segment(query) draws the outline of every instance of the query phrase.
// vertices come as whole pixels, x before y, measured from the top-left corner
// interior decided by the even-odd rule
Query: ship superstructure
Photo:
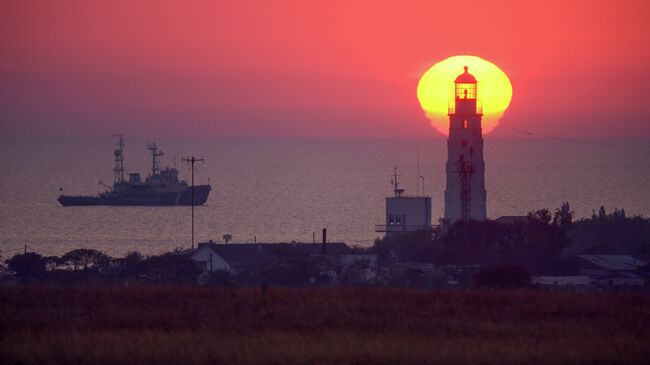
[[[171,168],[160,169],[158,158],[163,155],[155,143],[147,145],[152,157],[152,170],[143,182],[140,173],[129,173],[127,181],[124,171],[124,140],[122,134],[117,134],[117,147],[114,152],[114,182],[112,187],[108,186],[106,191],[96,196],[78,196],[62,195],[57,199],[61,205],[66,206],[111,205],[140,206],[166,206],[189,205],[202,205],[206,202],[211,189],[211,185],[189,185],[178,178],[178,169]]]

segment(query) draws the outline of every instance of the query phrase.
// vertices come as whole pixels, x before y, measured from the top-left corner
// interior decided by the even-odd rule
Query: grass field
[[[22,287],[0,290],[0,363],[43,364],[125,364],[129,363],[184,364],[222,363],[227,364],[273,364],[408,363],[465,363],[470,364],[561,363],[609,364],[646,363],[650,361],[650,295],[601,293],[558,293],[523,291],[493,292],[489,291],[433,292],[380,289],[318,289],[308,290],[270,289],[265,296],[259,289],[217,289],[182,287],[94,288],[88,289]]]

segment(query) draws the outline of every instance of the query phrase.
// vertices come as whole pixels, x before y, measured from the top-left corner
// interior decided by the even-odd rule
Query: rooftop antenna
[[[419,180],[421,180],[422,192],[422,196],[426,196],[425,187],[424,183],[425,177],[421,175],[419,176]]]
[[[155,142],[153,143],[149,143],[147,148],[151,151],[152,155],[152,166],[151,175],[153,176],[159,173],[159,162],[157,161],[157,157],[161,157],[164,153],[161,151],[159,151],[157,146]]]
[[[114,150],[114,163],[115,161],[114,170],[114,185],[118,184],[124,181],[124,170],[123,151],[125,145],[122,132],[111,136],[112,137],[117,137],[117,143],[118,148]]]
[[[401,197],[401,196],[404,191],[404,189],[399,188],[398,177],[400,176],[402,176],[397,174],[397,167],[394,167],[394,174],[392,175],[391,184],[393,184],[395,197]]]
[[[204,162],[204,158],[196,158],[193,156],[186,158],[182,158],[182,161],[191,164],[191,245],[192,251],[194,248],[194,166],[196,162]]]

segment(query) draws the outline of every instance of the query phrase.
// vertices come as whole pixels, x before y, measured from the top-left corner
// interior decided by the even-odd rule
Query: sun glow
[[[490,132],[499,124],[500,119],[509,105],[512,97],[512,86],[506,74],[494,64],[476,56],[461,55],[450,57],[437,63],[421,76],[417,89],[417,96],[421,106],[432,126],[442,134],[447,135],[449,127],[448,110],[449,102],[453,100],[453,80],[463,72],[463,67],[468,65],[470,74],[475,76],[478,82],[477,89],[478,101],[482,106],[483,113],[482,126],[484,135]]]

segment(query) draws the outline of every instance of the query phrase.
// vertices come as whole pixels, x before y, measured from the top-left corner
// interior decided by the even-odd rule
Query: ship
[[[112,186],[99,182],[108,189],[96,196],[60,195],[57,201],[63,206],[98,206],[102,205],[121,206],[197,206],[205,204],[211,190],[211,185],[194,185],[194,162],[204,160],[193,158],[183,159],[183,161],[191,162],[192,172],[192,181],[190,185],[178,178],[178,169],[171,168],[160,169],[158,159],[163,154],[154,143],[148,145],[152,158],[152,164],[151,171],[143,182],[140,173],[129,173],[127,181],[124,172],[124,140],[122,134],[117,134],[117,147],[114,151],[114,182]]]

